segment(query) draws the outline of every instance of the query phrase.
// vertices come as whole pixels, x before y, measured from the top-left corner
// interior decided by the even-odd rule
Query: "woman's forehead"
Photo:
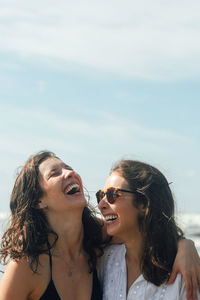
[[[47,172],[52,170],[53,169],[57,169],[61,167],[68,168],[72,169],[71,168],[71,167],[66,164],[61,160],[58,158],[54,157],[50,157],[48,158],[40,164],[39,169],[40,173],[43,174]]]
[[[105,188],[114,187],[128,187],[128,183],[126,179],[120,174],[117,172],[112,172],[108,178],[107,179],[105,184]]]

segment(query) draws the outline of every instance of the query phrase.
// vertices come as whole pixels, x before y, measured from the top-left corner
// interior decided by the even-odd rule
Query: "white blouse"
[[[186,295],[184,281],[180,274],[177,275],[176,279],[173,284],[169,285],[163,284],[159,286],[159,287],[151,283],[146,281],[141,274],[133,283],[129,289],[128,296],[126,291],[127,287],[127,276],[126,263],[125,259],[126,249],[124,244],[121,245],[111,245],[104,251],[104,255],[101,259],[100,264],[98,268],[98,275],[103,288],[103,300],[186,300]],[[197,299],[200,299],[200,294],[198,293]]]

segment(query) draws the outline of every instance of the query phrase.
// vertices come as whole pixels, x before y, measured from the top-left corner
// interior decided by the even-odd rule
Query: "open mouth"
[[[80,191],[80,186],[77,184],[74,184],[70,185],[66,188],[64,192],[65,192],[65,194],[69,195],[73,195],[79,193]]]
[[[112,222],[118,218],[118,216],[116,215],[108,215],[104,217],[107,223],[108,222]]]

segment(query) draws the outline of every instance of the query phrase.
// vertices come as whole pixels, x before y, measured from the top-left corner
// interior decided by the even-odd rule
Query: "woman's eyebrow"
[[[58,167],[53,167],[55,168],[51,168],[49,171],[49,173],[56,171],[60,168]]]
[[[64,163],[58,166],[51,166],[53,167],[49,169],[47,173],[47,176],[51,175],[51,173],[59,171],[59,169],[60,169],[64,168],[69,170],[73,170],[70,166]]]
[[[70,166],[64,163],[63,166],[64,168],[72,170],[74,169]]]

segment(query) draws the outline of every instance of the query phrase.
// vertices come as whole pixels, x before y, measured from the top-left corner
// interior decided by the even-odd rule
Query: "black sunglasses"
[[[117,188],[111,187],[106,190],[106,192],[102,191],[104,190],[99,190],[96,194],[97,201],[98,205],[99,203],[104,197],[106,194],[107,200],[110,204],[113,204],[118,197],[120,196],[119,192],[135,193],[136,192],[124,189]]]

